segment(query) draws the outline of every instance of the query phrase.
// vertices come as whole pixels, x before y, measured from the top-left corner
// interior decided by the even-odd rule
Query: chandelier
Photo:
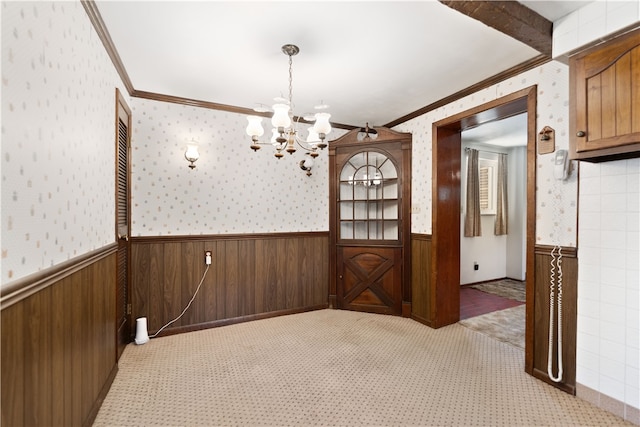
[[[293,154],[297,150],[296,146],[306,150],[308,155],[314,158],[318,156],[318,148],[323,149],[327,147],[325,140],[327,135],[331,130],[331,126],[329,122],[330,114],[326,112],[318,112],[312,115],[305,115],[304,122],[310,123],[315,122],[308,130],[307,138],[303,140],[296,128],[301,119],[293,115],[292,87],[292,56],[299,54],[299,48],[292,44],[284,44],[281,51],[289,57],[289,90],[288,99],[276,98],[276,103],[272,106],[273,114],[271,121],[273,127],[271,141],[263,142],[258,139],[265,133],[262,124],[262,116],[248,116],[248,125],[245,132],[251,137],[252,144],[250,148],[256,151],[260,149],[262,145],[273,145],[276,151],[274,156],[279,159],[284,156],[283,151]],[[306,170],[307,175],[311,175],[312,158],[300,162],[301,169]],[[327,105],[318,105],[316,109],[326,109]],[[258,107],[257,112],[269,111],[270,110]]]

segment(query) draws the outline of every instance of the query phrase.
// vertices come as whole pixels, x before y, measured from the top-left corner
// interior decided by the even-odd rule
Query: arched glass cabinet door
[[[339,221],[338,240],[342,241],[369,240],[379,240],[391,243],[399,240],[399,195],[398,170],[392,159],[380,151],[362,151],[351,156],[343,165],[339,175],[338,214]]]

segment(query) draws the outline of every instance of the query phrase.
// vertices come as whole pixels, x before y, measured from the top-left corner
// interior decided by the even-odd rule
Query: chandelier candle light
[[[317,148],[324,149],[327,145],[324,140],[331,130],[331,126],[329,122],[330,114],[325,112],[318,112],[312,116],[304,116],[305,123],[315,121],[314,125],[309,128],[306,140],[301,139],[296,129],[296,124],[301,118],[294,118],[292,110],[293,106],[292,97],[292,57],[299,53],[299,48],[291,44],[282,45],[282,50],[289,58],[289,99],[275,104],[272,107],[274,113],[271,120],[273,126],[271,142],[260,142],[259,138],[265,133],[262,124],[262,116],[248,116],[248,125],[245,132],[250,136],[252,141],[251,148],[255,151],[261,148],[260,145],[271,144],[276,148],[275,157],[279,159],[284,156],[283,151],[293,154],[296,150],[296,145],[306,150],[308,155],[314,158],[318,156]],[[307,171],[307,175],[311,175],[310,171],[313,161],[310,159],[301,161],[300,167]],[[318,109],[327,109],[326,104],[314,107]],[[265,112],[264,108],[256,111]]]

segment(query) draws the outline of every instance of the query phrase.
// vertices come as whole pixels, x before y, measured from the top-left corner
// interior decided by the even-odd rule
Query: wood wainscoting
[[[411,273],[412,305],[411,318],[428,326],[433,327],[433,308],[431,304],[434,300],[430,293],[433,291],[431,284],[431,250],[432,248],[431,235],[411,233],[411,257],[412,275]]]
[[[115,244],[17,281],[2,290],[1,306],[1,421],[3,426],[56,426],[91,425],[117,371],[116,358],[115,294],[116,274],[116,248]]]
[[[535,250],[535,258],[534,285],[532,290],[527,290],[527,352],[531,352],[533,356],[525,358],[525,370],[530,374],[571,394],[575,394],[576,376],[576,339],[577,317],[577,275],[578,267],[577,248],[562,247],[563,297],[562,324],[563,356],[563,378],[559,384],[552,382],[547,373],[547,363],[549,343],[549,285],[551,254],[552,246],[536,245]],[[431,282],[431,258],[432,244],[430,235],[412,234],[412,318],[430,327],[435,327],[435,311],[439,309],[435,304],[435,288]],[[557,375],[557,359],[554,346],[553,374]]]
[[[576,248],[566,247],[561,247],[562,259],[561,263],[562,269],[562,339],[563,377],[560,383],[553,383],[547,373],[547,364],[549,344],[549,324],[550,292],[549,281],[553,246],[535,245],[535,286],[533,298],[533,305],[528,304],[527,329],[532,335],[533,366],[526,366],[527,372],[538,378],[555,386],[571,394],[575,394],[576,376],[576,352],[578,261]],[[553,368],[553,375],[558,375],[556,349],[554,345]],[[554,332],[554,342],[557,342],[557,332]],[[532,297],[527,293],[527,299]]]
[[[135,237],[131,239],[131,268],[132,318],[146,317],[150,335],[154,333],[181,313],[192,297],[205,272],[205,251],[212,251],[212,263],[191,306],[180,319],[162,331],[162,335],[190,331],[279,315],[324,308],[328,308],[329,232],[304,232],[251,235],[213,235],[154,237]]]

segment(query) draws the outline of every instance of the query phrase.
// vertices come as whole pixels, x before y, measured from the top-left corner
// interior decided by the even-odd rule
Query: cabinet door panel
[[[631,73],[632,69],[632,55],[628,54],[623,56],[617,63],[615,69],[616,71],[614,81],[616,86],[614,91],[616,96],[614,99],[615,105],[611,108],[622,113],[615,116],[615,129],[617,134],[627,134],[633,132],[631,125],[631,114],[623,114],[622,111],[627,111],[640,110],[632,108],[631,95],[630,87],[631,89],[632,75]]]
[[[606,43],[596,49],[587,51],[570,58],[571,112],[571,149],[573,158],[598,161],[610,158],[636,157],[640,155],[640,29]]]
[[[630,91],[631,105],[635,105],[637,108],[632,109],[631,118],[632,133],[640,133],[640,109],[636,106],[640,106],[640,65],[640,49],[634,49],[631,54],[631,63],[636,65],[631,67],[630,76],[631,80],[629,85],[631,89]]]

